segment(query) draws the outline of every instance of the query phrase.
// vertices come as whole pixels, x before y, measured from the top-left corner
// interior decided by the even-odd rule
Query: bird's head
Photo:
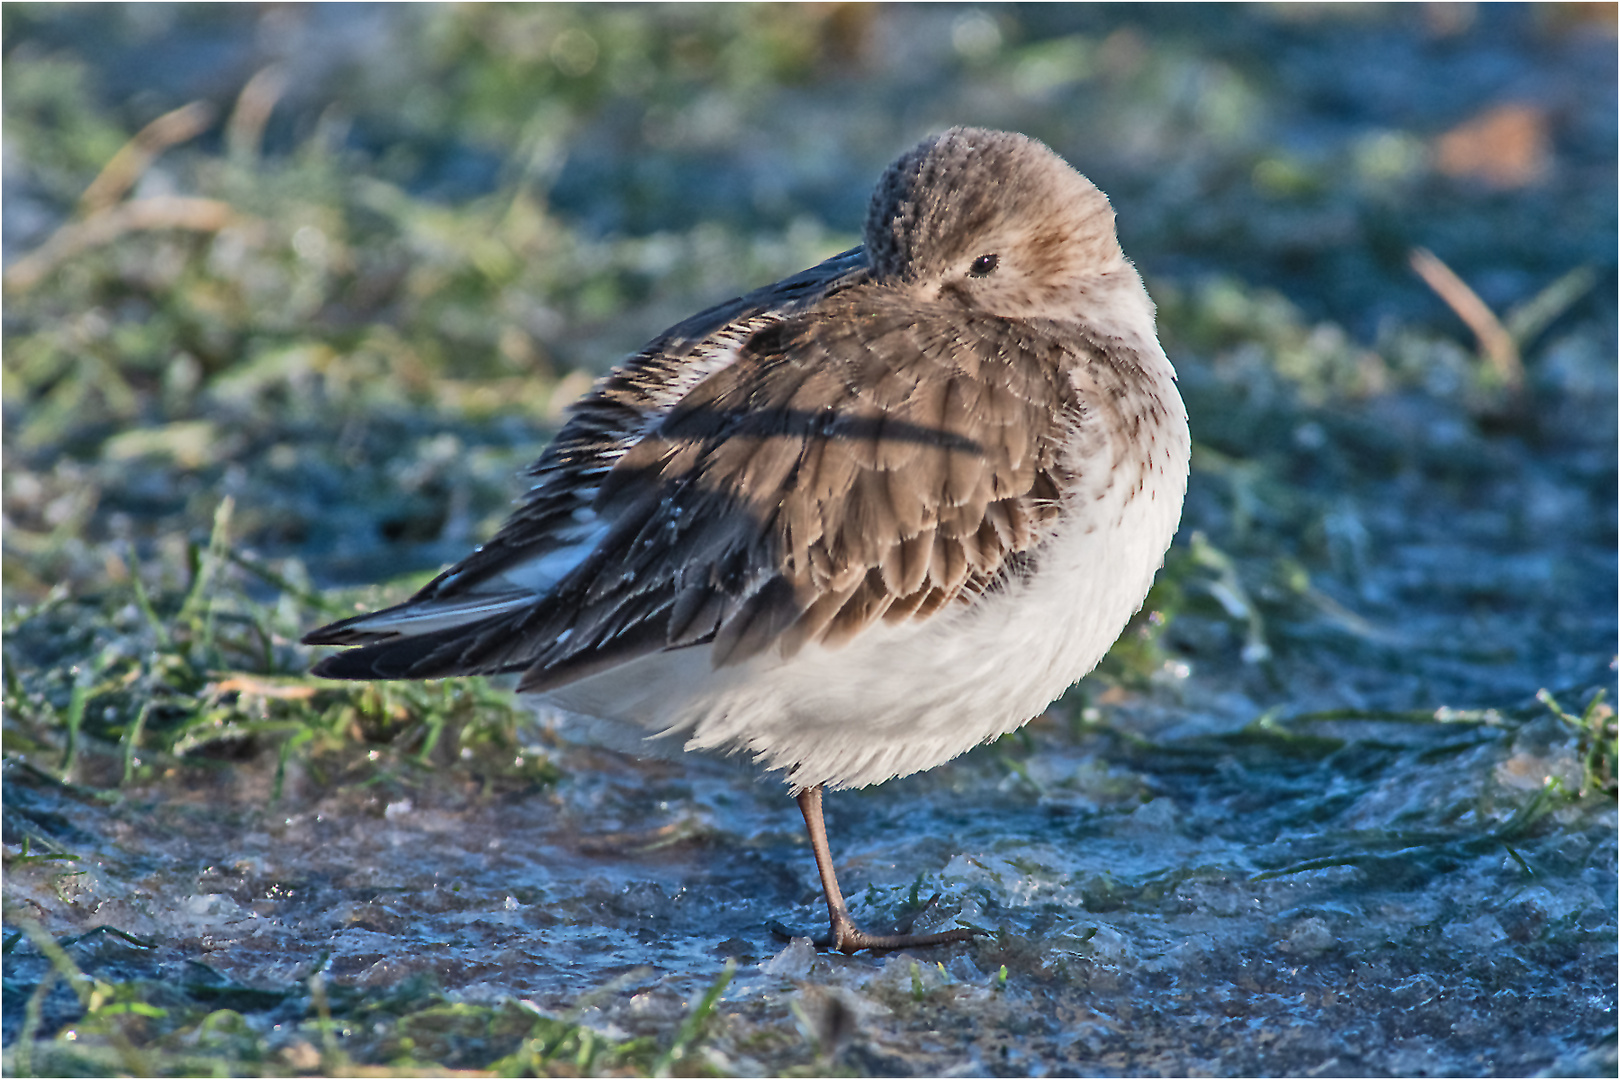
[[[1042,143],[1020,134],[973,128],[954,128],[921,142],[887,169],[874,194],[865,226],[865,246],[876,279],[918,289],[931,299],[952,300],[992,315],[1007,317],[1061,317],[1082,299],[1108,287],[1111,276],[1140,289],[1139,278],[1123,255],[1116,237],[1113,210],[1105,194]]]

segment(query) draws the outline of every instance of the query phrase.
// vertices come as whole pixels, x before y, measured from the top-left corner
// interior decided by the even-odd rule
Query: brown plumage
[[[584,514],[613,524],[586,558],[533,603],[432,634],[366,631],[376,616],[361,616],[312,632],[306,643],[367,645],[322,661],[316,673],[337,678],[419,678],[524,670],[523,690],[544,690],[641,651],[718,642],[714,663],[736,663],[772,646],[788,657],[809,642],[843,644],[875,620],[924,618],[991,585],[1012,554],[1030,549],[1058,511],[1059,451],[1079,406],[1068,372],[1079,344],[1107,361],[1105,342],[1076,343],[1073,328],[981,312],[952,292],[919,304],[914,285],[929,260],[907,260],[955,222],[894,209],[946,162],[909,177],[916,151],[892,168],[873,206],[878,256],[856,248],[796,277],[697,315],[658,338],[595,388],[532,472],[538,481],[523,505],[492,540],[394,611],[499,592],[489,584],[514,565],[570,546]],[[967,201],[954,216],[982,232],[991,218],[1018,213],[987,198]],[[1051,246],[1036,244],[1042,274],[1050,272]],[[709,373],[705,359],[718,354],[727,361]],[[962,257],[946,248],[933,261]]]
[[[420,678],[516,671],[519,691],[541,694],[565,710],[635,727],[644,737],[679,735],[690,749],[746,750],[797,788],[827,892],[835,945],[847,949],[956,940],[966,933],[877,939],[856,931],[843,910],[820,825],[820,787],[867,784],[934,765],[1024,722],[1095,663],[1139,604],[1176,526],[1190,447],[1172,368],[1154,337],[1152,304],[1117,245],[1108,199],[1052,152],[1022,135],[956,128],[917,146],[889,167],[873,196],[862,247],[679,323],[596,385],[531,471],[534,487],[495,537],[402,604],[312,631],[306,644],[358,646],[320,661],[315,673],[337,678]]]

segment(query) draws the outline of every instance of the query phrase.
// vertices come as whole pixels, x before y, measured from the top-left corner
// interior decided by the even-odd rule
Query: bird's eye
[[[969,270],[970,276],[977,278],[986,276],[995,270],[998,264],[998,256],[994,254],[985,254],[976,258],[972,263]]]

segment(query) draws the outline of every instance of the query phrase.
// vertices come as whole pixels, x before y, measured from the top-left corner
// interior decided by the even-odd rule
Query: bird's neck
[[[1097,337],[1118,343],[1136,355],[1142,369],[1157,381],[1174,381],[1175,370],[1158,341],[1156,330],[1156,308],[1133,265],[1122,259],[1114,268],[1085,277],[1077,283],[1068,307]]]

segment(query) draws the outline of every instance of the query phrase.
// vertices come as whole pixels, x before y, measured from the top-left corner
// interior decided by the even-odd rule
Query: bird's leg
[[[971,939],[979,931],[965,928],[924,935],[870,935],[858,928],[851,919],[835,875],[822,812],[822,787],[818,785],[800,792],[796,797],[804,819],[825,894],[830,918],[830,934],[826,946],[850,955],[864,948],[880,950],[927,946]]]

